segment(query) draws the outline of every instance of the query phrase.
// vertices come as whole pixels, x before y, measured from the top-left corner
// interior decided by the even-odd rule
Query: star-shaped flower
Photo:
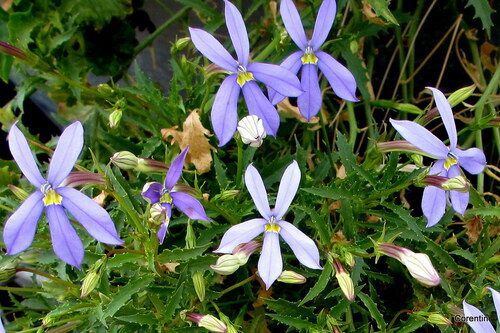
[[[264,128],[268,134],[275,136],[279,127],[279,116],[276,109],[265,96],[255,81],[260,81],[284,95],[289,96],[297,96],[301,94],[300,83],[295,75],[286,69],[276,65],[261,63],[249,63],[249,42],[245,25],[241,14],[233,4],[225,0],[225,15],[228,31],[237,55],[237,61],[229,53],[212,35],[201,29],[189,28],[192,41],[197,49],[212,62],[231,73],[222,83],[217,93],[212,107],[211,118],[213,129],[219,140],[219,146],[225,145],[232,137],[236,130],[238,121],[237,104],[241,89],[250,114],[255,115],[263,120]]]
[[[66,128],[60,137],[48,170],[47,182],[41,175],[25,137],[15,123],[10,129],[8,139],[11,152],[19,167],[30,183],[39,189],[30,195],[22,205],[10,216],[5,225],[3,233],[4,242],[7,248],[7,254],[12,255],[19,253],[28,248],[33,241],[38,221],[44,209],[48,219],[53,247],[55,254],[65,262],[79,268],[84,256],[84,250],[83,245],[65,213],[64,208],[97,240],[103,243],[114,245],[119,245],[124,242],[119,238],[115,227],[107,211],[100,206],[94,201],[82,193],[70,187],[61,186],[73,167],[83,147],[83,128],[80,122],[75,122]]]
[[[457,147],[457,134],[453,115],[451,107],[443,93],[436,88],[426,87],[433,92],[437,107],[450,140],[450,145],[447,146],[433,134],[422,126],[412,121],[402,121],[390,119],[391,123],[398,132],[410,143],[422,151],[438,160],[431,168],[429,174],[452,178],[461,176],[461,166],[471,174],[479,174],[484,170],[486,163],[486,159],[484,154],[479,148],[472,148],[464,150]],[[422,210],[428,221],[427,227],[431,227],[439,222],[445,212],[448,198],[451,199],[451,204],[456,212],[463,215],[469,202],[469,192],[447,191],[440,188],[432,186],[428,186],[424,190],[422,201]]]
[[[488,319],[478,308],[473,306],[469,304],[463,299],[463,306],[464,314],[466,318],[472,318],[477,320],[467,320],[467,324],[472,328],[475,333],[494,333],[496,332],[491,323]],[[497,315],[499,323],[500,321],[500,317],[498,317],[500,314],[500,293],[491,287],[486,287],[491,291],[494,303],[495,308]]]
[[[355,94],[356,90],[356,82],[350,71],[327,53],[319,50],[326,39],[335,19],[336,9],[335,0],[324,0],[321,4],[315,24],[312,38],[308,41],[299,14],[292,0],[281,0],[280,12],[285,27],[291,38],[301,50],[293,53],[284,60],[280,66],[289,70],[295,74],[301,70],[301,87],[304,93],[299,96],[297,102],[301,114],[309,121],[319,112],[322,102],[322,97],[317,73],[318,67],[327,79],[334,92],[340,97],[345,100],[354,102],[358,101]],[[282,100],[284,96],[270,87],[269,94],[272,103],[276,104]]]
[[[299,261],[307,267],[314,269],[322,269],[319,263],[319,251],[313,240],[307,236],[292,224],[282,219],[289,207],[297,191],[300,182],[301,174],[297,162],[293,161],[287,168],[282,177],[277,196],[275,207],[271,210],[263,181],[259,173],[251,163],[248,167],[245,174],[246,186],[262,218],[253,219],[234,226],[227,230],[222,239],[219,248],[213,252],[220,253],[232,253],[233,249],[240,244],[247,243],[264,232],[263,246],[258,264],[258,271],[268,290],[282,272],[283,266],[279,242],[280,235],[288,244]]]
[[[199,201],[190,195],[176,190],[175,188],[182,172],[186,155],[189,149],[189,144],[173,161],[168,171],[163,184],[156,182],[149,182],[144,185],[142,193],[143,198],[150,204],[155,204],[159,203],[165,210],[165,219],[160,228],[157,235],[161,243],[163,242],[171,215],[171,210],[172,206],[176,206],[191,219],[196,220],[202,220],[210,222],[203,207]]]

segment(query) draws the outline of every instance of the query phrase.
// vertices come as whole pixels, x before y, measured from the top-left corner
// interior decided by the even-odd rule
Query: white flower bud
[[[246,144],[248,144],[253,147],[260,147],[262,144],[264,139],[267,135],[263,125],[263,121],[254,115],[250,115],[245,117],[239,121],[237,128],[242,140]]]

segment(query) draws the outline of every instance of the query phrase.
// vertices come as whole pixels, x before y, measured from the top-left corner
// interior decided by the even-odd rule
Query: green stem
[[[192,220],[188,218],[187,222],[186,235],[185,239],[186,243],[186,248],[190,249],[195,247],[196,245],[196,238],[194,233]]]
[[[253,275],[237,283],[232,286],[227,288],[221,292],[221,294],[225,294],[247,283],[251,281],[255,280],[255,275]]]
[[[136,228],[136,230],[143,234],[145,233],[145,229],[137,217],[136,213],[130,209],[123,199],[118,195],[114,192],[109,193],[111,194],[121,207],[125,209],[126,212],[132,220]]]
[[[410,311],[406,309],[403,309],[396,313],[395,315],[389,324],[386,329],[386,332],[390,332],[390,330],[395,323],[397,319],[401,314],[406,313],[410,313]]]
[[[326,129],[322,113],[320,110],[319,115],[319,119],[321,127],[323,138],[324,136],[324,141],[327,148],[327,156],[331,165],[333,166],[334,165],[334,161],[332,155],[332,149],[329,141],[329,137]]]
[[[349,118],[349,144],[353,147],[355,147],[356,139],[357,139],[357,135],[359,131],[357,124],[356,117],[354,111],[354,107],[352,102],[346,102]]]
[[[157,29],[151,34],[142,42],[134,49],[134,58],[145,48],[151,44],[152,44],[155,39],[165,30],[172,24],[176,21],[181,17],[185,15],[190,8],[190,7],[186,6],[174,15],[161,26]]]
[[[271,43],[268,44],[257,56],[253,58],[253,62],[259,62],[263,61],[273,52],[275,52],[277,43],[281,40],[278,38],[274,38]]]
[[[236,183],[236,188],[240,188],[242,179],[243,161],[243,143],[240,137],[239,136],[236,140],[237,144],[237,166]]]
[[[10,291],[15,292],[47,292],[43,289],[35,288],[31,288],[13,287],[8,287],[0,286],[0,290]]]

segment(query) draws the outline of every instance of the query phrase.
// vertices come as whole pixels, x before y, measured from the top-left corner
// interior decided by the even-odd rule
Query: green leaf
[[[153,313],[138,313],[136,314],[124,316],[120,316],[116,317],[116,319],[127,322],[132,323],[147,325],[151,326],[156,325],[158,321],[156,317],[155,317]]]
[[[427,247],[433,255],[434,258],[436,258],[440,261],[446,266],[451,269],[457,274],[463,277],[464,275],[455,261],[441,246],[435,243],[430,239],[426,237],[425,238],[425,239],[427,243]]]
[[[171,250],[165,250],[158,256],[158,260],[160,263],[175,262],[188,260],[201,255],[212,245],[210,243],[206,245],[197,247],[189,249],[182,248],[178,248]]]
[[[338,148],[339,155],[343,165],[344,165],[347,175],[354,170],[356,165],[357,165],[356,160],[356,155],[352,153],[352,148],[345,137],[341,132],[337,131],[337,139],[336,143]]]
[[[494,257],[497,252],[500,251],[500,238],[496,237],[494,241],[492,242],[490,246],[483,251],[482,254],[478,259],[478,264],[481,265],[491,258]]]
[[[491,18],[492,14],[496,11],[489,6],[489,0],[469,0],[466,7],[474,6],[475,14],[474,18],[478,18],[481,20],[483,28],[487,33],[490,37],[490,30],[493,25],[493,22]]]
[[[330,198],[328,199],[338,200],[344,198],[352,198],[352,194],[347,191],[346,190],[341,188],[323,187],[316,187],[312,188],[303,188],[299,190],[303,191],[325,198]]]
[[[328,283],[332,275],[333,268],[332,267],[330,263],[327,263],[324,268],[317,282],[314,286],[307,294],[304,298],[299,304],[299,306],[301,306],[307,302],[311,300],[320,294],[324,290]]]
[[[417,240],[423,240],[424,236],[416,222],[416,218],[412,217],[410,213],[402,207],[398,205],[396,205],[392,203],[383,203],[383,205],[391,210],[396,214],[397,214],[399,218],[405,222],[408,227],[415,235]]]
[[[378,309],[377,306],[370,297],[362,292],[359,292],[357,295],[368,309],[372,317],[373,318],[374,318],[377,323],[378,328],[381,330],[385,330],[387,324],[386,324],[382,315]]]
[[[135,276],[124,286],[119,288],[119,291],[115,294],[110,296],[112,299],[110,303],[106,307],[102,314],[102,320],[112,316],[131,299],[131,297],[149,285],[155,278],[151,275],[141,274]]]
[[[466,218],[473,216],[471,215],[490,216],[500,218],[500,206],[492,206],[490,207],[482,207],[474,208],[467,210],[466,214]]]
[[[178,285],[174,293],[167,299],[165,312],[163,313],[164,317],[166,320],[170,320],[173,316],[175,312],[176,309],[180,307],[180,302],[182,298],[182,293],[185,285],[185,281],[183,281],[178,284]],[[186,274],[184,274],[184,277],[186,277]],[[179,281],[182,281],[180,277]]]
[[[459,249],[452,251],[451,254],[458,255],[466,259],[472,263],[474,263],[476,258],[475,257],[473,254],[468,251],[464,249]]]
[[[91,23],[94,29],[99,29],[111,21],[113,17],[124,19],[126,15],[130,14],[132,10],[131,3],[130,1],[115,0],[108,0],[104,1],[100,0],[64,0],[61,4],[59,10],[62,13],[79,13],[76,16],[78,23]]]
[[[373,9],[374,10],[378,17],[382,17],[387,21],[394,24],[399,26],[399,25],[396,19],[391,12],[388,7],[390,3],[390,1],[382,0],[367,0],[367,2]]]
[[[327,245],[331,243],[330,239],[331,231],[329,227],[330,223],[329,218],[322,218],[316,211],[316,210],[305,207],[298,206],[296,209],[301,210],[308,214],[311,218],[314,229],[317,230],[322,244]]]
[[[315,324],[310,322],[296,317],[286,316],[274,314],[268,314],[268,316],[275,320],[280,322],[291,327],[293,327],[300,330],[313,328],[317,325]]]
[[[370,105],[390,109],[402,112],[410,113],[411,114],[421,115],[425,112],[424,111],[418,107],[412,104],[406,103],[399,103],[392,100],[377,100],[373,101],[370,101]]]
[[[305,317],[310,319],[314,319],[315,317],[314,311],[315,307],[307,307],[300,305],[296,302],[292,302],[282,299],[274,300],[276,299],[264,299],[265,302],[268,308],[278,314],[297,317]]]
[[[226,168],[219,158],[216,152],[214,151],[213,153],[214,167],[216,174],[216,178],[219,185],[220,190],[222,191],[226,188],[228,184],[228,180],[226,172]]]

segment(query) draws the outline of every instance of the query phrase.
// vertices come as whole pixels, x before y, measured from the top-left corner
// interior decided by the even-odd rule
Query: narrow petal
[[[184,149],[172,162],[166,176],[165,181],[165,188],[170,191],[177,183],[182,173],[184,166],[185,157],[189,150],[189,145],[187,145]]]
[[[84,248],[82,243],[75,230],[72,226],[61,205],[50,205],[46,207],[46,212],[49,224],[53,248],[56,255],[65,262],[78,268],[80,268],[84,255]]]
[[[444,169],[444,164],[445,160],[443,159],[439,159],[441,160],[436,161],[430,169],[429,171],[429,175],[435,175],[440,176],[447,177],[447,173],[445,167]]]
[[[336,11],[336,5],[335,0],[323,0],[323,1],[318,12],[313,32],[313,35],[311,39],[310,44],[314,50],[319,49],[326,39],[332,26],[335,19]]]
[[[446,192],[438,187],[429,186],[424,189],[422,200],[422,210],[428,222],[426,227],[431,227],[438,223],[444,214],[446,207]]]
[[[267,194],[263,181],[259,173],[255,167],[251,163],[247,168],[245,174],[245,183],[248,190],[255,204],[257,209],[260,213],[263,218],[269,219],[271,216],[271,211],[269,205]]]
[[[301,84],[296,75],[287,69],[281,66],[271,64],[259,63],[251,63],[247,68],[253,75],[255,79],[265,84],[275,90],[282,95],[294,97],[301,95],[304,92],[301,88]]]
[[[211,113],[211,120],[214,131],[219,140],[219,146],[223,146],[232,139],[237,127],[237,104],[240,93],[240,87],[237,82],[237,74],[232,74],[223,81],[216,94]]]
[[[284,60],[280,65],[282,67],[288,70],[296,75],[300,69],[302,65],[301,57],[304,55],[304,51],[298,51],[293,53]],[[280,94],[272,88],[268,86],[268,93],[269,99],[273,105],[278,103],[283,100],[286,96]]]
[[[250,114],[258,117],[263,120],[263,124],[266,131],[271,136],[275,137],[280,124],[280,120],[279,115],[275,107],[271,103],[264,95],[260,88],[255,81],[249,81],[244,84],[242,89],[245,100]]]
[[[157,232],[157,237],[159,241],[159,244],[163,244],[166,235],[167,229],[167,225],[166,225],[162,223],[160,226],[159,230]]]
[[[305,50],[308,44],[305,32],[302,24],[301,19],[296,7],[291,0],[282,0],[280,7],[280,13],[285,27],[290,37],[300,49]]]
[[[150,204],[155,204],[159,202],[162,195],[161,193],[164,188],[164,185],[157,182],[149,182],[144,185],[144,186],[141,194],[146,201]]]
[[[248,63],[249,57],[249,43],[248,36],[244,21],[241,14],[235,5],[228,1],[225,1],[225,15],[226,25],[228,29],[230,36],[238,58],[238,63],[246,67]]]
[[[456,149],[451,152],[455,153],[459,159],[459,165],[467,171],[472,174],[478,174],[484,171],[486,164],[486,158],[483,151],[477,148],[471,148],[466,150]]]
[[[211,222],[206,213],[201,203],[196,199],[188,194],[181,192],[171,192],[170,194],[172,198],[172,202],[174,206],[176,206],[185,214],[191,219],[196,220],[201,220]]]
[[[497,315],[497,319],[500,323],[500,293],[494,289],[490,287],[487,287],[487,289],[491,291],[495,307]]]
[[[38,188],[42,185],[46,183],[45,179],[43,178],[33,157],[33,155],[30,149],[27,141],[24,135],[14,123],[10,129],[8,137],[9,147],[14,159],[22,172],[26,177],[31,184]]]
[[[115,226],[108,212],[94,201],[79,191],[69,187],[63,187],[56,189],[56,192],[63,197],[62,202],[62,206],[68,210],[73,216],[89,233],[93,237],[100,242],[113,245],[119,245],[124,243],[119,237]]]
[[[469,202],[469,192],[464,193],[456,191],[449,191],[450,199],[454,210],[461,215],[464,215],[466,209]],[[455,164],[450,167],[446,176],[450,178],[461,176],[460,168]]]
[[[300,113],[309,121],[318,113],[321,107],[322,103],[322,96],[320,88],[319,83],[317,72],[317,66],[312,64],[304,64],[302,68],[301,79],[301,85],[304,93],[298,97],[297,102],[299,109]]]
[[[259,235],[264,232],[264,227],[266,223],[267,225],[267,220],[260,218],[256,218],[233,226],[227,230],[222,238],[221,242],[219,246],[214,252],[217,253],[232,253],[233,250],[237,245],[250,242],[253,239]]]
[[[318,63],[317,64],[322,73],[324,74],[333,90],[339,97],[347,101],[355,102],[359,101],[356,97],[356,80],[350,71],[327,53],[320,51],[314,52],[318,59]]]
[[[192,42],[199,51],[207,58],[211,61],[224,69],[232,72],[236,72],[237,68],[237,63],[227,50],[223,47],[221,43],[215,39],[212,35],[202,29],[192,28],[190,26],[189,30]]]
[[[278,191],[275,207],[273,212],[276,219],[280,220],[284,215],[288,209],[298,189],[300,183],[301,177],[301,172],[299,167],[295,159],[286,169],[281,179]]]
[[[474,331],[476,333],[494,333],[495,330],[490,322],[486,320],[487,321],[472,320],[468,320],[467,323]],[[485,318],[485,315],[477,308],[469,304],[464,300],[463,303],[463,308],[465,317]]]
[[[322,269],[319,262],[319,251],[314,241],[293,225],[291,223],[284,221],[279,221],[278,223],[281,228],[280,233],[281,236],[290,247],[297,258],[303,265],[312,269]]]
[[[263,244],[260,257],[258,263],[258,271],[261,278],[266,285],[266,289],[269,289],[276,279],[281,275],[283,268],[283,264],[282,260],[280,247],[279,242],[279,234],[271,231],[272,232],[265,232],[264,237]]]
[[[450,140],[450,150],[456,148],[457,142],[457,136],[456,127],[452,110],[450,105],[443,93],[439,90],[435,88],[429,87],[425,87],[431,90],[433,94],[437,107]]]
[[[51,159],[47,177],[48,181],[54,188],[60,185],[65,178],[67,177],[73,168],[83,148],[83,127],[80,122],[77,121],[66,128],[60,136],[57,146]]]
[[[43,193],[37,190],[28,197],[24,202],[7,220],[3,232],[3,238],[7,251],[7,255],[14,255],[23,251],[29,247],[33,241],[36,230],[37,223],[43,210],[44,206],[42,199],[43,197]]]
[[[402,121],[397,120],[389,119],[390,122],[400,135],[416,147],[437,158],[447,158],[449,150],[444,144],[441,140],[440,140],[433,134],[422,126],[414,122],[402,120]]]

